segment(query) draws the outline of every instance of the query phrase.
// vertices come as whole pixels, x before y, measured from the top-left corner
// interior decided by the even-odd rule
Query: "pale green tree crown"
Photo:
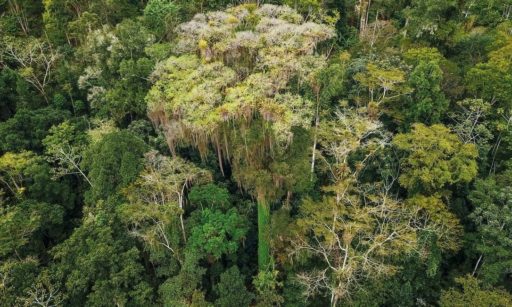
[[[178,27],[178,41],[174,52],[178,54],[158,64],[152,76],[154,84],[147,96],[148,110],[153,121],[162,127],[171,148],[177,141],[187,138],[201,149],[212,139],[217,137],[225,123],[236,120],[248,122],[257,117],[269,123],[273,137],[279,144],[289,143],[293,136],[292,127],[309,127],[313,115],[312,102],[296,94],[290,92],[288,88],[291,82],[310,82],[318,70],[326,65],[326,57],[317,54],[317,44],[334,36],[334,30],[326,25],[306,21],[294,10],[286,6],[264,5],[258,8],[250,5],[242,5],[222,11],[198,14],[189,22],[182,24]]]

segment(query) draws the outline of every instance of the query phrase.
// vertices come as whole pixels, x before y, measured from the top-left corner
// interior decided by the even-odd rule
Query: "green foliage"
[[[215,306],[224,307],[248,307],[251,303],[254,298],[253,294],[246,289],[244,277],[240,272],[237,266],[233,266],[221,274],[219,283],[215,286],[216,292],[219,298],[215,302]]]
[[[439,123],[442,118],[445,114],[449,103],[445,97],[441,89],[441,82],[443,77],[443,73],[438,64],[433,61],[428,62],[420,60],[419,64],[413,70],[409,78],[409,86],[415,89],[411,95],[407,104],[406,119],[406,123],[419,122],[429,125]]]
[[[197,225],[192,228],[189,240],[190,246],[196,250],[206,254],[207,257],[218,261],[222,255],[229,255],[235,253],[244,239],[247,231],[247,227],[243,218],[239,215],[234,208],[225,213],[215,210],[205,209],[200,212],[200,217]]]
[[[260,269],[267,269],[271,263],[271,259],[270,242],[269,243],[270,237],[270,209],[268,204],[263,201],[259,201],[257,204],[258,216],[258,264]]]
[[[486,289],[481,287],[479,280],[469,275],[465,277],[460,277],[456,279],[457,284],[462,288],[462,292],[458,289],[452,288],[443,292],[440,301],[440,305],[444,307],[480,306],[510,306],[512,303],[512,296],[507,291],[500,289]]]
[[[30,37],[23,39],[11,37],[4,37],[1,42],[4,47],[2,51],[3,55],[9,63],[12,63],[12,68],[16,68],[18,75],[23,79],[48,103],[50,90],[48,88],[52,81],[53,74],[58,62],[62,56],[59,52],[52,48],[52,45],[45,39]]]
[[[171,26],[175,26],[175,22],[177,18],[178,7],[175,2],[172,2],[168,0],[150,0],[147,4],[144,9],[144,20],[148,27],[154,31],[157,35],[161,37],[165,35],[172,30]]]
[[[91,186],[92,184],[80,166],[82,160],[82,156],[86,148],[88,141],[86,134],[82,131],[80,129],[79,125],[70,123],[69,121],[65,121],[57,126],[50,128],[49,133],[43,140],[43,144],[45,147],[45,152],[47,156],[47,160],[51,163],[55,164],[54,172],[56,176],[61,176],[69,174],[80,174]]]
[[[0,293],[2,296],[1,306],[13,306],[19,303],[19,299],[25,295],[25,294],[33,285],[37,276],[38,270],[38,261],[33,258],[27,258],[25,259],[21,259],[3,260],[0,264],[0,274],[2,277],[2,283],[0,289]]]
[[[89,172],[88,176],[92,184],[90,192],[90,200],[94,201],[102,199],[106,199],[130,184],[137,176],[142,168],[143,160],[143,155],[148,148],[144,142],[128,132],[122,131],[105,135],[101,140],[91,146],[87,152],[84,159],[84,166]]]
[[[0,306],[313,306],[509,306],[511,254],[512,79],[512,0],[279,0],[257,1],[225,0],[0,0]]]
[[[484,283],[493,285],[500,284],[505,277],[506,269],[511,266],[512,256],[510,249],[511,242],[510,235],[512,228],[512,191],[510,185],[510,170],[503,174],[490,177],[484,180],[478,180],[475,184],[475,189],[468,195],[475,208],[471,214],[470,218],[476,226],[476,231],[472,236],[471,242],[476,253],[482,256],[483,262],[479,270],[479,277]]]
[[[43,7],[43,2],[26,0],[11,0],[7,1],[5,0],[0,3],[0,7],[4,13],[0,19],[1,28],[0,33],[15,35],[39,35],[41,31],[42,20],[41,15]]]
[[[40,268],[40,255],[44,254],[45,245],[55,238],[55,232],[63,223],[64,211],[61,206],[29,200],[21,201],[14,206],[9,206],[0,200],[0,273],[2,280],[0,291],[2,298],[1,306],[21,304],[28,293],[32,293],[36,283],[36,278]]]
[[[119,76],[119,80],[114,84],[113,88],[107,91],[105,95],[106,104],[100,107],[101,112],[106,112],[110,113],[112,117],[119,120],[123,119],[127,115],[142,115],[146,113],[144,101],[144,97],[146,93],[147,82],[145,80],[152,70],[154,65],[153,61],[146,58],[141,58],[135,61],[131,59],[122,61],[118,70]]]
[[[439,50],[435,48],[430,48],[424,47],[422,48],[412,48],[407,50],[404,54],[404,58],[407,62],[416,66],[417,65],[422,62],[426,62],[427,63],[431,62],[439,64],[444,59],[443,55],[439,51]]]
[[[183,216],[185,212],[185,195],[187,187],[196,183],[200,184],[210,181],[210,174],[192,164],[177,157],[170,159],[154,151],[150,151],[144,155],[144,168],[133,183],[122,190],[128,202],[119,207],[119,212],[123,221],[129,226],[131,235],[139,239],[149,253],[150,259],[155,267],[156,274],[160,276],[170,276],[175,270],[177,265],[183,265],[183,249],[180,245],[187,241]]]
[[[63,43],[73,35],[78,33],[74,32],[69,33],[67,30],[76,30],[77,22],[87,25],[86,29],[90,31],[90,26],[96,24],[89,21],[98,20],[98,23],[107,24],[116,24],[125,18],[133,16],[137,11],[138,3],[128,0],[99,0],[95,1],[89,0],[82,0],[78,1],[68,0],[44,0],[44,6],[45,10],[43,16],[46,31],[49,35],[50,39],[58,43]],[[88,12],[83,16],[81,12]]]
[[[152,291],[149,285],[144,279],[144,268],[138,261],[140,256],[139,252],[130,239],[116,226],[117,219],[106,207],[110,204],[98,204],[99,208],[91,212],[85,217],[81,226],[74,231],[70,238],[55,248],[52,253],[56,263],[54,268],[56,277],[62,284],[63,289],[67,289],[65,302],[72,305],[85,303],[89,305],[100,306],[109,306],[113,304],[122,304],[138,306],[150,303],[152,298]]]
[[[144,100],[148,87],[148,76],[154,67],[155,59],[150,59],[144,50],[155,42],[155,36],[141,23],[130,19],[126,19],[114,27],[106,26],[88,33],[85,43],[78,49],[78,53],[82,56],[86,65],[78,79],[79,88],[88,92],[87,99],[93,109],[102,117],[111,116],[116,122],[121,122],[127,118],[142,117],[146,115],[146,106]]]
[[[387,67],[386,63],[381,66],[381,63],[375,63],[371,62],[366,65],[364,72],[360,72],[355,75],[354,78],[363,88],[367,90],[368,96],[365,101],[358,101],[358,103],[367,106],[370,113],[376,113],[376,109],[382,104],[387,102],[391,103],[399,97],[410,92],[410,89],[406,86],[405,79],[405,73],[402,69],[395,67]]]
[[[67,111],[57,110],[49,107],[44,109],[33,110],[21,109],[12,117],[6,121],[0,123],[0,149],[4,151],[39,150],[42,148],[42,141],[48,133],[48,130],[53,126],[65,120],[69,115]]]
[[[52,176],[53,170],[51,166],[39,157],[36,159],[37,163],[31,163],[25,171],[24,173],[27,179],[26,192],[24,193],[27,199],[38,200],[36,201],[59,205],[69,210],[74,208],[76,199],[80,196],[74,191],[70,180],[65,179],[61,180],[55,180],[54,176]]]
[[[0,226],[0,258],[4,258],[7,256],[24,255],[24,250],[33,248],[27,244],[37,242],[31,242],[36,231],[44,229],[46,227],[51,228],[53,224],[57,224],[62,223],[62,208],[46,204],[38,203],[31,201],[27,201],[10,208],[1,208],[0,217],[1,215]]]
[[[412,210],[385,195],[366,195],[367,204],[358,199],[357,189],[350,185],[345,187],[346,191],[342,198],[329,197],[317,202],[306,198],[301,206],[300,216],[296,221],[297,227],[292,250],[295,257],[300,261],[306,261],[314,257],[324,263],[324,269],[320,268],[305,272],[301,272],[298,276],[299,282],[304,286],[304,295],[314,295],[321,291],[327,291],[335,304],[349,301],[352,293],[357,290],[361,283],[368,278],[384,278],[395,275],[400,266],[389,260],[411,255],[418,244],[417,232],[422,227],[429,228],[433,226],[428,222],[419,227],[416,223],[422,221]],[[373,263],[367,267],[365,263]]]
[[[332,99],[341,98],[345,91],[347,91],[347,82],[348,78],[347,71],[347,65],[349,64],[350,56],[349,52],[341,52],[338,57],[333,59],[325,68],[320,71],[316,77],[318,83],[320,87],[320,100],[326,107],[333,102]]]
[[[277,291],[283,284],[278,281],[278,271],[269,269],[260,271],[253,280],[253,284],[256,290],[257,294],[257,302],[256,306],[260,307],[267,306],[272,306],[279,305],[284,302],[282,296],[277,293]]]
[[[4,189],[11,193],[11,195],[16,197],[20,196],[24,193],[25,189],[25,177],[26,171],[29,166],[35,162],[35,158],[33,152],[22,152],[18,154],[9,152],[8,152],[0,157],[0,181],[2,184],[2,189]]]
[[[283,4],[287,5],[293,8],[302,13],[307,12],[307,13],[314,12],[319,9],[321,8],[322,4],[324,1],[318,0],[283,0]]]
[[[317,43],[332,37],[332,30],[325,25],[309,23],[303,23],[301,17],[289,8],[266,5],[252,13],[243,6],[230,9],[223,13],[198,16],[195,20],[180,26],[179,51],[184,54],[178,57],[172,57],[158,66],[153,74],[155,83],[146,98],[153,121],[159,125],[164,124],[164,120],[172,122],[176,121],[182,124],[183,130],[166,134],[172,147],[177,140],[187,139],[189,134],[199,141],[205,141],[212,136],[219,135],[227,121],[248,121],[257,114],[272,126],[275,141],[286,143],[293,135],[290,128],[297,126],[308,126],[311,103],[296,95],[278,93],[279,89],[285,89],[288,83],[295,77],[300,77],[306,81],[314,71],[325,64],[322,58],[301,55],[301,47],[311,51]],[[254,13],[262,20],[252,31],[240,31],[239,29]],[[275,29],[282,32],[271,31],[270,21],[281,25]],[[290,31],[290,26],[299,34],[294,36],[282,35]],[[239,44],[247,51],[240,54],[237,50]],[[288,58],[293,58],[294,67],[286,63]],[[231,33],[231,36],[219,37],[219,33]],[[242,70],[234,65],[246,66],[247,71]],[[206,144],[194,144],[202,150]],[[199,59],[193,52],[199,52],[203,55]],[[196,33],[189,30],[199,27],[200,31]],[[258,52],[264,55],[257,59]]]
[[[403,267],[398,273],[390,278],[383,279],[379,278],[370,280],[361,290],[354,295],[354,305],[359,306],[367,305],[370,306],[394,305],[407,306],[416,306],[418,302],[426,302],[428,301],[437,302],[439,298],[439,293],[441,288],[439,270],[434,275],[428,274],[425,266],[425,262],[416,255],[412,255],[401,260]]]
[[[403,171],[400,177],[400,184],[413,193],[417,192],[430,193],[441,190],[447,185],[470,182],[476,176],[477,170],[477,165],[475,160],[477,153],[475,146],[472,144],[463,144],[456,135],[450,132],[449,129],[442,125],[434,125],[429,127],[422,124],[415,124],[410,133],[396,135],[393,141],[394,145],[399,149],[405,151],[407,154],[402,167]]]
[[[180,56],[171,57],[157,66],[153,75],[154,84],[146,97],[151,118],[156,125],[160,126],[166,136],[170,149],[174,152],[177,142],[184,141],[198,148],[204,159],[209,142],[215,145],[221,167],[223,157],[233,161],[237,180],[251,191],[258,200],[260,249],[259,254],[261,269],[265,268],[269,263],[268,231],[270,190],[271,176],[267,166],[272,157],[264,155],[262,149],[266,148],[270,151],[284,149],[293,141],[293,127],[309,127],[312,115],[311,102],[294,93],[286,92],[287,87],[296,77],[302,82],[311,82],[316,71],[325,65],[325,59],[319,56],[310,55],[319,42],[327,40],[333,36],[333,30],[327,25],[305,22],[297,12],[285,6],[264,5],[255,9],[244,5],[228,9],[224,12],[197,15],[193,20],[178,27],[178,44],[176,48]],[[236,137],[243,143],[227,142],[231,122],[242,127],[243,134]],[[255,123],[265,128],[256,132],[250,122],[256,119]],[[224,143],[225,150],[220,146],[220,142]],[[248,142],[252,149],[248,150]]]
[[[454,0],[413,0],[409,6],[403,11],[408,20],[407,26],[406,28],[408,36],[414,39],[425,38],[431,40],[443,40],[448,37],[454,25],[453,19],[449,18],[455,13],[457,2]]]
[[[422,195],[416,195],[406,200],[406,205],[412,207],[420,212],[421,219],[429,220],[429,229],[434,236],[434,240],[439,248],[444,251],[457,251],[460,247],[460,240],[462,236],[462,230],[458,218],[452,213],[438,196],[431,196],[427,197]]]
[[[469,91],[473,94],[488,101],[496,101],[500,107],[509,110],[512,105],[511,89],[512,71],[512,66],[509,60],[512,47],[512,36],[510,33],[511,22],[505,22],[498,27],[495,35],[494,50],[489,53],[487,62],[479,63],[470,69],[466,76],[466,82]]]
[[[228,190],[215,184],[211,183],[210,184],[194,186],[190,191],[188,195],[188,199],[192,204],[197,205],[204,207],[210,206],[214,208],[226,208],[230,203],[230,196]]]
[[[161,285],[159,289],[160,301],[166,306],[188,306],[199,293],[200,291],[200,284],[204,274],[206,273],[206,269],[199,265],[199,261],[202,255],[198,254],[194,249],[188,249],[184,255],[184,261],[179,274],[168,279],[163,283]]]
[[[8,68],[0,70],[0,97],[2,97],[0,100],[0,120],[4,121],[11,117],[14,113],[16,109],[16,99],[17,97],[15,89],[16,85],[17,77],[14,71]]]
[[[465,99],[465,100],[457,102],[458,107],[451,116],[454,122],[453,129],[454,131],[464,143],[472,143],[476,145],[479,153],[480,167],[480,171],[485,170],[485,166],[487,166],[488,155],[491,149],[491,144],[493,136],[491,125],[489,118],[491,117],[491,104],[480,99]]]
[[[507,15],[510,14],[510,11],[506,11],[510,9],[510,2],[506,0],[499,0],[495,1],[489,0],[472,0],[464,3],[464,8],[466,12],[468,20],[476,25],[482,26],[495,25],[508,20]]]

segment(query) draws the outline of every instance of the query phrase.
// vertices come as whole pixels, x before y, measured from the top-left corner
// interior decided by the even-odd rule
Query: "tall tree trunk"
[[[317,88],[316,93],[316,108],[315,119],[314,136],[314,140],[312,148],[311,170],[310,180],[313,181],[314,176],[315,162],[316,156],[317,138],[319,123],[320,120],[319,115],[320,99],[319,94],[320,90],[321,89]]]
[[[264,196],[260,192],[257,199],[258,219],[258,264],[260,271],[268,270],[270,263],[270,208]]]
[[[371,6],[371,0],[359,0],[359,1],[356,7],[357,7],[357,12],[359,15],[359,35],[361,38],[361,36],[365,31],[368,23],[370,4]]]
[[[225,176],[225,174],[223,166],[223,159],[221,151],[221,147],[219,143],[219,136],[216,136],[215,139],[215,144],[217,152],[218,160],[221,173],[224,178]]]

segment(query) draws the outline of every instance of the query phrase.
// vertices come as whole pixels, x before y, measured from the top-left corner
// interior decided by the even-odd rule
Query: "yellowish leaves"
[[[444,58],[443,55],[439,52],[437,48],[432,48],[425,47],[421,48],[412,48],[408,50],[404,53],[404,59],[408,62],[415,65],[421,61],[428,62],[433,62],[438,63],[445,59]]]
[[[344,51],[339,54],[339,59],[344,63],[348,62],[351,58],[351,54],[347,51]]]
[[[25,151],[18,153],[7,152],[0,157],[0,186],[2,186],[15,196],[18,197],[24,193],[25,189],[23,185],[24,177],[24,173],[25,169],[31,165],[35,160],[35,156],[32,152]]]
[[[16,153],[8,152],[0,157],[0,170],[7,172],[11,174],[16,173],[20,173],[25,167],[31,163],[34,157],[33,152],[25,151],[20,153]]]
[[[368,89],[369,97],[369,102],[374,102],[377,106],[384,102],[386,102],[410,92],[408,88],[404,86],[405,80],[405,72],[396,68],[381,68],[373,63],[368,63],[366,67],[366,71],[358,73],[353,78],[363,86]]]
[[[483,286],[480,280],[469,274],[463,277],[459,277],[455,278],[456,283],[461,286],[457,288],[452,288],[443,291],[440,300],[439,305],[443,307],[481,306],[496,306],[503,307],[512,305],[512,297],[509,292],[501,288],[491,288]],[[459,288],[462,288],[462,292]]]
[[[447,184],[452,184],[468,182],[472,180],[476,175],[477,171],[477,165],[475,160],[477,156],[477,150],[474,144],[463,144],[456,134],[450,132],[448,128],[442,125],[434,125],[430,127],[420,124],[415,124],[411,133],[396,135],[393,142],[398,148],[409,153],[408,157],[404,160],[402,174],[400,177],[400,184],[411,191],[418,191],[430,192],[442,189]]]
[[[104,136],[115,132],[119,130],[116,126],[113,120],[98,120],[92,119],[93,128],[89,130],[88,131],[87,133],[90,140],[91,144],[94,144],[100,141]]]
[[[195,134],[210,135],[224,119],[219,116],[214,116],[216,109],[224,97],[226,88],[234,82],[236,77],[234,71],[219,62],[214,62],[201,65],[196,56],[172,57],[160,64],[154,72],[152,77],[157,80],[146,97],[150,114],[159,110],[164,111],[169,121],[179,120],[184,127]],[[160,120],[156,118],[152,118],[154,122]]]
[[[334,120],[322,124],[319,132],[320,140],[326,150],[327,154],[333,157],[337,163],[341,163],[345,162],[349,154],[355,150],[372,144],[372,142],[362,143],[363,139],[370,134],[380,128],[382,124],[378,121],[368,117],[365,113],[361,113],[357,110],[351,109],[346,109],[344,112],[338,111]]]
[[[194,42],[194,48],[182,49],[187,53],[177,57],[172,57],[157,66],[151,78],[155,82],[146,98],[150,115],[154,123],[163,127],[170,145],[175,144],[179,138],[190,136],[194,139],[206,140],[217,135],[226,121],[240,120],[249,122],[257,115],[273,126],[274,136],[278,143],[285,144],[292,140],[291,127],[310,127],[312,114],[312,103],[295,95],[279,94],[287,90],[291,79],[297,78],[298,82],[312,82],[316,72],[324,66],[326,59],[312,54],[318,43],[333,36],[335,31],[325,25],[303,21],[301,16],[288,7],[264,5],[252,12],[247,6],[232,7],[224,12],[212,12],[205,15],[196,15],[193,20],[180,26],[179,31],[181,43],[185,45]],[[242,25],[255,13],[260,18],[251,30],[243,29]],[[175,124],[180,126],[180,133],[164,128]],[[198,48],[205,62],[202,62],[195,53]]]
[[[178,157],[170,158],[161,155],[154,151],[149,151],[145,156],[145,167],[135,185],[141,188],[145,188],[152,192],[157,191],[163,197],[160,203],[163,204],[178,200],[183,190],[193,183],[205,183],[211,181],[212,178],[209,172],[194,165]]]
[[[185,194],[192,184],[209,183],[212,179],[211,173],[192,164],[178,157],[170,158],[159,154],[155,151],[151,151],[145,154],[145,166],[138,179],[123,192],[129,203],[122,206],[121,211],[124,218],[134,227],[133,234],[141,239],[154,249],[159,245],[166,247],[177,257],[175,249],[169,241],[169,227],[180,218],[184,212]],[[183,235],[185,235],[183,227]]]
[[[274,97],[274,99],[269,99],[259,106],[259,112],[265,120],[271,122],[274,133],[274,137],[279,145],[285,146],[290,143],[293,137],[292,128],[295,127],[299,127],[308,128],[311,123],[311,119],[313,115],[312,108],[312,102],[298,95],[287,94],[279,94]]]
[[[437,237],[437,243],[442,250],[454,252],[458,251],[461,246],[461,238],[463,234],[463,229],[456,215],[450,212],[439,196],[424,196],[418,194],[406,201],[406,205],[411,207],[411,210],[416,211],[418,221],[421,221],[424,225],[424,230],[434,232]]]
[[[320,276],[313,273],[302,273],[298,276],[300,281],[306,283],[318,282],[322,284],[320,288],[328,291],[333,295],[338,295],[340,299],[344,299],[351,291],[355,291],[361,281],[370,276],[388,276],[396,273],[399,268],[389,261],[390,258],[404,256],[414,252],[417,246],[417,229],[415,221],[414,212],[405,207],[400,203],[384,194],[367,195],[368,202],[362,203],[357,191],[350,191],[346,196],[340,199],[328,196],[318,203],[306,198],[301,207],[301,214],[297,221],[297,235],[294,241],[294,254],[299,255],[303,254],[316,256],[324,265],[326,274]]]
[[[233,16],[234,15],[230,15],[226,18],[225,22],[231,24],[238,24],[240,22],[237,17]]]
[[[201,50],[205,50],[208,46],[208,42],[206,40],[202,39],[200,39],[198,43],[198,48]]]
[[[31,67],[24,67],[19,70],[20,75],[24,78],[29,78],[33,77],[34,73],[34,69]]]

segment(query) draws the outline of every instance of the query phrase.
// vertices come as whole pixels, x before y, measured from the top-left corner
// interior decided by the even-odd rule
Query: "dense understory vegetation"
[[[280,1],[190,0],[0,0],[0,306],[512,306],[512,2],[508,0],[287,0]]]

